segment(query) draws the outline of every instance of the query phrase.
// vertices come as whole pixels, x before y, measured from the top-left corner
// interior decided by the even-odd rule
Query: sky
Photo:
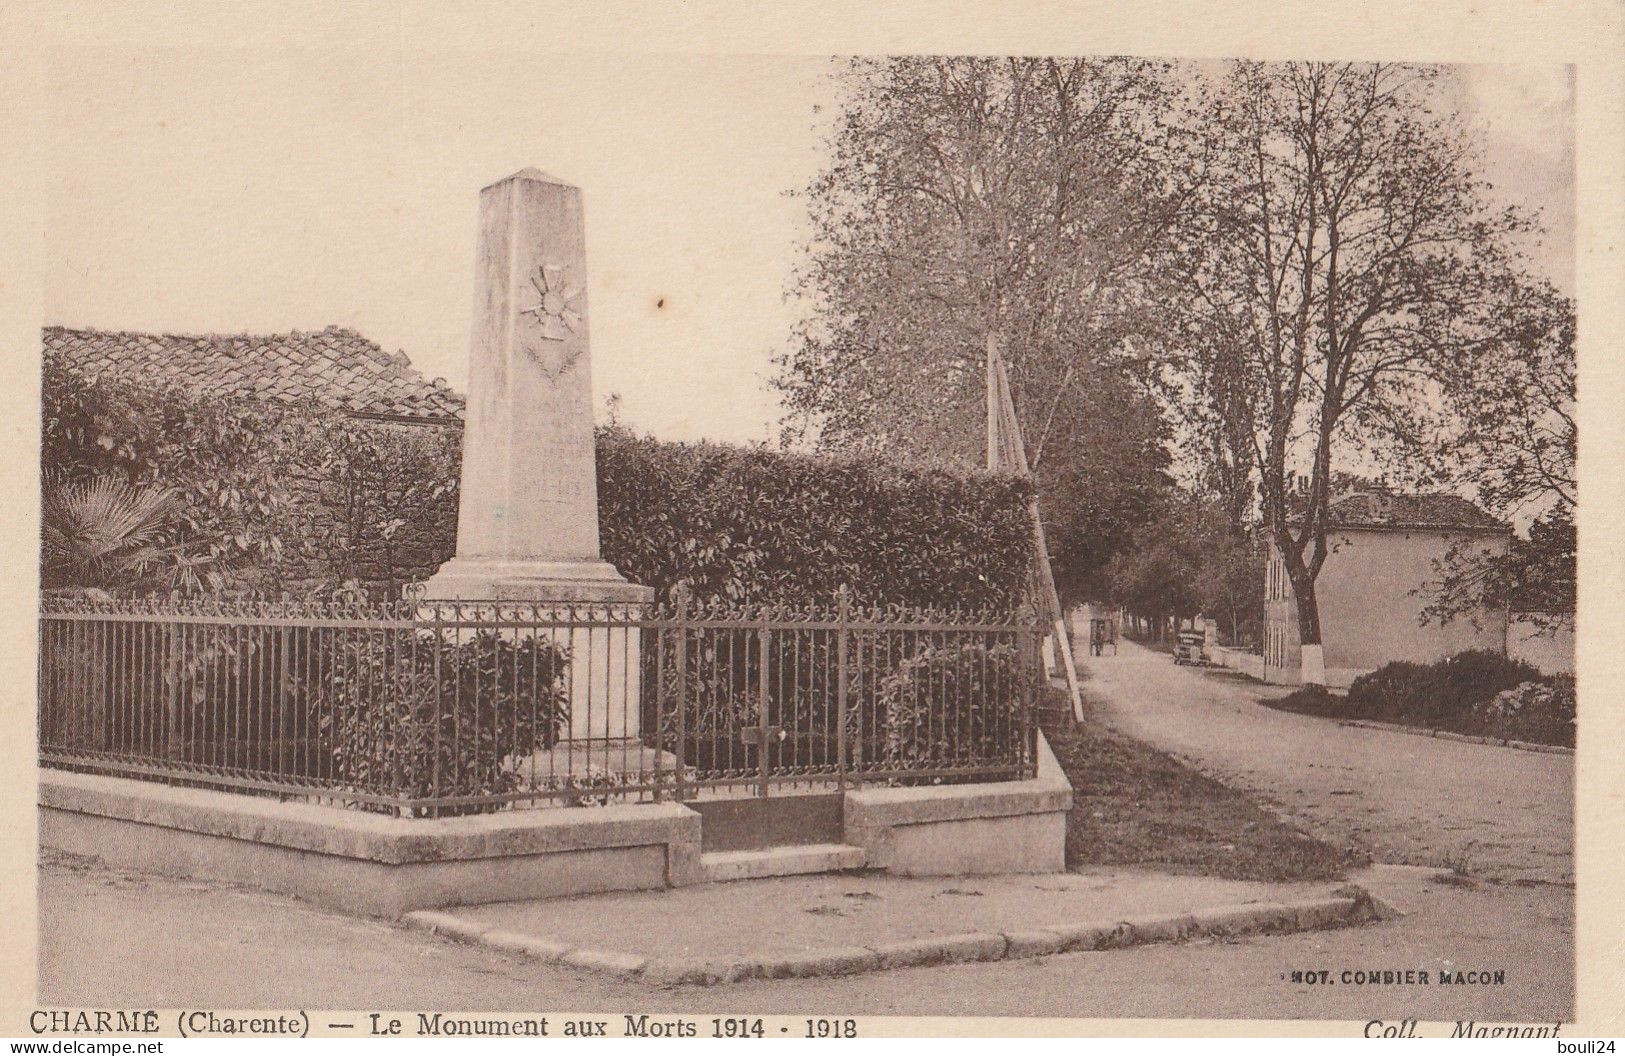
[[[586,213],[591,353],[597,399],[616,393],[626,423],[666,439],[767,440],[776,437],[780,408],[769,384],[773,355],[786,349],[798,307],[785,296],[804,227],[804,205],[788,195],[818,172],[836,96],[831,58],[814,56],[428,54],[379,48],[369,53],[255,49],[76,51],[56,62],[42,148],[54,180],[46,223],[46,324],[175,333],[263,333],[347,325],[463,390],[467,376],[478,189],[529,165],[583,187]],[[1573,292],[1574,179],[1573,82],[1566,67],[1462,66],[1456,100],[1482,135],[1486,173],[1505,200],[1542,210],[1551,234],[1535,258],[1560,286]]]

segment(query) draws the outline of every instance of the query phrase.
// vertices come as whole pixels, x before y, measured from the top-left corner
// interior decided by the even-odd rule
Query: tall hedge
[[[863,602],[1006,607],[1014,604],[1024,587],[1031,554],[1025,484],[1017,479],[892,464],[876,459],[839,459],[732,446],[662,442],[618,429],[601,429],[597,438],[602,555],[630,578],[666,592],[682,580],[699,596],[758,601],[828,600],[844,584]]]
[[[776,602],[827,600],[844,584],[864,603],[1008,607],[1023,590],[1031,553],[1025,509],[1026,484],[1013,478],[892,464],[878,459],[837,459],[715,444],[673,444],[606,427],[598,431],[597,456],[602,552],[629,578],[667,592],[684,582],[697,597]],[[80,377],[49,361],[46,369],[43,451],[46,469],[70,475],[109,473],[175,486],[186,500],[173,532],[214,554],[226,588],[295,593],[356,578],[388,591],[427,575],[454,552],[460,441],[455,426],[408,427],[346,418],[315,408],[196,397],[176,389]]]

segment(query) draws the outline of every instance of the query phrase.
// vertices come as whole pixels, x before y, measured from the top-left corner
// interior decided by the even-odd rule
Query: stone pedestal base
[[[455,557],[443,565],[425,584],[424,601],[504,601],[590,605],[641,605],[653,602],[654,589],[628,582],[611,564],[601,561],[565,562],[520,561]]]
[[[573,739],[560,742],[550,748],[510,762],[510,768],[519,776],[522,787],[559,787],[569,783],[579,788],[584,799],[613,795],[619,786],[652,783],[657,768],[668,786],[674,781],[677,762],[674,754],[647,745],[634,737],[608,739]]]
[[[550,625],[544,631],[518,627],[501,631],[506,634],[546,634],[557,646],[568,651],[569,661],[565,675],[570,721],[566,744],[636,744],[640,731],[641,635],[637,619],[654,599],[654,588],[629,583],[607,562],[527,562],[455,558],[445,564],[425,585],[423,604],[462,602],[464,616],[477,615],[487,602],[495,619],[513,619],[514,613],[503,614],[503,602],[526,608],[518,617],[523,621],[534,615]],[[603,756],[605,760],[633,758],[622,752],[583,749],[582,757]],[[563,764],[550,770],[538,759],[537,773],[564,773]]]
[[[617,738],[606,740],[574,739],[560,742],[550,749],[536,753],[527,763],[534,762],[539,772],[546,766],[559,774],[571,773],[582,774],[591,771],[605,771],[628,774],[654,770],[657,766],[669,773],[675,769],[676,755],[649,746],[634,738]]]

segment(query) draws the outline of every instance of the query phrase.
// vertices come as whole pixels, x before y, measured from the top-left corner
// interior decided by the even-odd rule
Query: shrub
[[[684,690],[680,697],[673,641],[664,642],[665,656],[660,664],[644,664],[643,728],[655,729],[657,704],[660,745],[674,752],[681,740],[685,764],[703,771],[753,770],[760,764],[760,748],[742,741],[741,732],[761,722],[760,650],[755,630],[713,630],[690,641]],[[839,753],[835,737],[837,702],[837,668],[833,639],[809,632],[775,632],[769,649],[770,671],[767,693],[769,723],[782,729],[783,737],[769,742],[769,764],[775,767],[834,767]],[[854,663],[848,682],[847,732],[854,753],[865,704],[858,669]],[[657,665],[661,680],[658,698],[655,691]],[[653,646],[643,655],[654,657]]]
[[[930,636],[863,629],[849,631],[844,728],[840,719],[841,693],[835,634],[824,630],[774,631],[768,651],[769,673],[764,687],[761,677],[761,648],[756,631],[713,628],[689,639],[685,685],[680,687],[673,639],[644,644],[643,729],[659,731],[659,745],[674,753],[681,746],[685,764],[704,772],[755,771],[765,750],[740,735],[762,721],[764,690],[768,724],[779,731],[765,747],[770,767],[835,770],[844,733],[848,764],[855,769],[928,768],[934,765],[1007,764],[1019,758],[1021,679],[1016,647],[979,637]]]
[[[1427,665],[1398,661],[1387,664],[1375,671],[1357,678],[1351,684],[1347,698],[1351,713],[1370,719],[1401,721],[1426,709],[1430,690]]]
[[[1333,694],[1323,686],[1311,684],[1301,686],[1285,696],[1267,702],[1269,706],[1282,710],[1306,714],[1326,716],[1336,716],[1348,710],[1348,700]]]
[[[659,664],[646,663],[643,668],[644,680],[640,698],[644,730],[658,729],[659,745],[674,752],[681,746],[684,763],[705,772],[743,766],[746,748],[739,744],[738,731],[759,722],[759,705],[755,678],[756,665],[749,662],[754,635],[750,632],[717,632],[689,641],[686,672],[680,681],[674,638],[660,643],[665,652]],[[644,655],[654,657],[652,649]]]
[[[1020,716],[1023,674],[1015,648],[967,640],[948,647],[927,647],[906,658],[880,680],[874,702],[883,723],[887,763],[900,766],[924,768],[948,763],[1006,763],[1020,758],[1023,731]]]
[[[1574,747],[1576,715],[1575,679],[1571,676],[1554,676],[1549,682],[1527,681],[1500,692],[1491,699],[1476,706],[1475,712],[1487,732],[1507,738]]]
[[[1433,666],[1433,691],[1438,704],[1432,717],[1440,719],[1470,711],[1504,690],[1528,681],[1542,680],[1541,672],[1530,664],[1511,659],[1502,654],[1483,650],[1476,650],[1456,654]]]
[[[1343,713],[1350,716],[1445,729],[1458,732],[1572,745],[1575,709],[1573,677],[1548,677],[1532,666],[1491,651],[1466,651],[1432,664],[1392,663],[1353,681]]]
[[[176,501],[172,490],[154,486],[133,486],[118,476],[99,475],[66,481],[46,478],[41,512],[42,586],[48,589],[70,584],[97,589],[110,585],[142,582],[167,555],[162,545]]]
[[[52,622],[41,650],[50,656],[41,673],[41,744],[81,751],[155,755],[209,770],[269,772],[253,776],[314,777],[325,773],[313,749],[310,726],[295,698],[297,689],[290,672],[312,670],[313,642],[325,632],[309,627],[232,627],[204,623],[135,624],[113,621]]]
[[[1354,681],[1349,690],[1350,709],[1370,718],[1459,728],[1462,723],[1471,720],[1475,710],[1500,692],[1524,682],[1543,679],[1538,669],[1495,652],[1479,650],[1460,653],[1433,664],[1393,663]]]
[[[520,759],[556,743],[569,718],[563,682],[567,664],[566,652],[542,637],[514,639],[484,631],[457,643],[439,642],[431,635],[417,635],[417,644],[371,635],[350,635],[337,645],[326,668],[302,684],[302,698],[323,740],[330,745],[334,778],[358,791],[407,798],[502,794],[521,787]],[[439,813],[468,813],[497,809],[496,805],[482,804],[456,808],[437,808]],[[395,808],[380,804],[374,808],[391,813]]]

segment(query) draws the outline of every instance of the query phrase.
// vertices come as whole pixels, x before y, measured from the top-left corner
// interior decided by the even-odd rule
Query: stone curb
[[[1134,946],[1256,934],[1273,934],[1337,928],[1388,917],[1392,912],[1359,886],[1347,885],[1328,896],[1284,902],[1254,902],[1217,906],[1193,912],[1049,926],[1027,930],[933,936],[866,947],[833,947],[800,953],[729,958],[650,958],[622,952],[580,948],[465,921],[439,911],[414,911],[401,918],[405,924],[462,941],[481,944],[545,961],[639,980],[654,986],[711,986],[758,978],[800,978],[854,974],[940,964],[1034,958],[1066,953],[1122,949]]]
[[[1368,720],[1339,720],[1341,725],[1359,728],[1373,729],[1462,742],[1504,747],[1538,753],[1574,755],[1576,749],[1566,746],[1545,744],[1512,739],[1465,734],[1425,727]]]
[[[448,913],[430,910],[421,910],[404,913],[402,921],[412,926],[464,942],[480,942],[485,934],[493,930],[493,926],[464,920]]]

